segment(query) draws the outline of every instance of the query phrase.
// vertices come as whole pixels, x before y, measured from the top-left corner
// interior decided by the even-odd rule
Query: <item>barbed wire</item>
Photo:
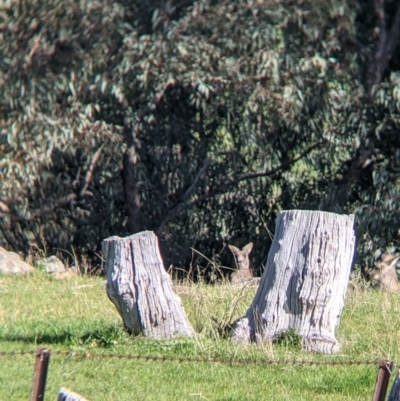
[[[215,357],[210,358],[188,357],[160,356],[141,355],[106,353],[98,353],[65,351],[42,349],[50,352],[52,355],[63,356],[67,358],[98,359],[115,359],[138,360],[158,362],[198,363],[216,363],[232,365],[257,365],[261,366],[282,365],[296,365],[319,366],[372,366],[380,366],[388,364],[391,361],[385,360],[359,360],[337,361],[321,361],[298,359],[243,359]],[[39,350],[30,350],[28,351],[0,351],[0,357],[7,357],[29,355],[37,355]]]

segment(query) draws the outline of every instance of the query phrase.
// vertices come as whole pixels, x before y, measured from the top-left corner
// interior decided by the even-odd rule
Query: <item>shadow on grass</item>
[[[102,325],[102,328],[97,327],[91,330],[87,328],[83,331],[73,327],[46,327],[37,327],[33,329],[28,333],[15,332],[13,329],[9,332],[0,332],[0,341],[11,342],[20,342],[38,345],[45,344],[60,344],[68,346],[94,346],[107,348],[123,341],[128,335],[121,326],[112,325]]]

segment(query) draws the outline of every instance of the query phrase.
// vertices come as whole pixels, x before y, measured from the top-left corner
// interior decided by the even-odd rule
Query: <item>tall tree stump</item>
[[[276,222],[275,236],[269,253],[266,266],[253,302],[245,315],[235,323],[231,339],[235,342],[270,342],[289,330],[293,330],[301,336],[304,350],[326,353],[337,352],[340,348],[335,336],[335,329],[338,325],[346,293],[355,245],[354,216],[339,215],[325,212],[292,210],[280,213]]]
[[[106,293],[116,307],[122,318],[126,330],[132,333],[142,333],[146,336],[157,339],[165,339],[177,336],[194,336],[194,331],[189,322],[182,306],[180,298],[173,292],[171,280],[164,268],[158,245],[157,237],[149,230],[123,238],[113,236],[102,241],[102,249],[105,260],[105,267],[107,278]]]

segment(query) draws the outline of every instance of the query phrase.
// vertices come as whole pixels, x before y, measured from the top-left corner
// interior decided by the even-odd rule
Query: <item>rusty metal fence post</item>
[[[30,401],[43,401],[44,397],[47,374],[49,362],[51,351],[46,349],[38,349],[37,351],[34,369],[33,380],[30,398]]]
[[[372,401],[385,401],[386,395],[391,374],[394,366],[393,362],[385,360],[381,360],[379,364],[379,368],[375,385],[374,392],[372,399]]]

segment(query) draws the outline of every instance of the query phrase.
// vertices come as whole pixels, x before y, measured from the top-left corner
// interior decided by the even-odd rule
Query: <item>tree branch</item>
[[[352,159],[349,167],[340,180],[338,180],[337,186],[335,192],[335,199],[337,203],[340,207],[344,206],[348,198],[348,193],[352,184],[357,180],[363,170],[369,166],[372,162],[370,158],[371,156],[371,151],[366,149],[362,149],[358,155]]]
[[[371,52],[367,50],[366,46],[358,40],[355,36],[351,35],[349,35],[345,37],[345,42],[353,46],[362,53],[363,56],[369,61],[371,57]]]
[[[90,183],[92,179],[94,169],[97,162],[100,157],[103,147],[104,149],[104,145],[103,143],[97,150],[93,156],[91,163],[87,172],[85,176],[85,179],[84,184],[79,193],[79,196],[82,197],[84,196]]]
[[[92,179],[95,166],[101,154],[104,145],[101,145],[94,154],[88,170],[86,173],[83,187],[79,191],[79,193],[71,193],[62,197],[56,201],[40,208],[32,211],[31,213],[29,210],[26,216],[17,215],[11,212],[7,205],[0,201],[0,217],[10,218],[17,221],[32,221],[36,218],[46,214],[50,213],[56,209],[81,198],[87,194],[87,189]]]
[[[192,207],[198,203],[222,193],[227,192],[232,187],[238,184],[239,182],[262,177],[270,177],[306,156],[309,152],[323,144],[322,142],[318,142],[308,148],[298,156],[281,164],[277,167],[269,171],[247,174],[235,179],[219,183],[211,190],[191,201],[184,201],[179,203],[166,215],[156,232],[159,234],[166,224],[174,218],[181,211]]]
[[[0,211],[0,217],[4,217],[19,221],[31,221],[40,216],[45,214],[50,213],[55,209],[59,207],[63,206],[78,198],[77,194],[71,193],[61,198],[55,202],[47,205],[39,209],[37,209],[31,212],[28,211],[27,216],[22,216],[18,215],[8,212]]]
[[[196,186],[198,181],[203,174],[211,163],[211,158],[206,158],[204,162],[202,167],[197,174],[193,182],[183,195],[180,200],[180,202],[185,201],[193,191],[194,190]]]
[[[159,226],[156,232],[160,232],[168,221],[169,221],[181,210],[180,205],[185,204],[186,199],[188,198],[195,189],[199,180],[211,163],[213,159],[209,158],[206,158],[201,169],[197,173],[195,178],[190,186],[180,198],[169,211]]]

